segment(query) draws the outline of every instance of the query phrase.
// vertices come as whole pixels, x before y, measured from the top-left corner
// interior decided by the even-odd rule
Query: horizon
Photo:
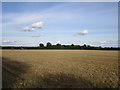
[[[40,47],[40,44],[43,44],[45,48],[46,47],[47,47],[47,43],[49,43],[51,42],[47,42],[46,44],[40,43],[38,45],[34,46],[19,46],[21,45],[17,46],[13,45],[13,46],[12,45],[8,46],[10,45],[7,46],[3,45],[5,46],[1,45],[0,46],[1,47],[36,47]],[[95,47],[108,48],[120,48],[120,47],[108,47],[100,46],[96,46],[85,44],[81,45],[77,44],[73,44],[74,46],[84,46],[84,45],[88,46]],[[72,44],[63,44],[59,43],[53,44],[51,43],[53,45],[58,45],[56,44],[64,45],[68,46],[67,45],[69,46],[72,45]]]
[[[60,43],[66,45],[70,45],[73,43],[79,45],[84,45],[84,44],[93,46],[110,47],[118,47],[118,3],[116,2],[77,2],[79,3],[73,2],[36,2],[38,3],[32,2],[3,2],[2,5],[2,30],[3,28],[2,37],[3,38],[1,41],[3,46],[37,46],[40,44],[38,43],[43,43],[45,46],[47,42],[51,42],[53,44]]]

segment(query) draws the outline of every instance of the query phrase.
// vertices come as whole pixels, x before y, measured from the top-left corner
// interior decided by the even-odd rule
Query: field
[[[3,74],[2,72],[3,78],[3,88],[9,87],[16,88],[114,88],[118,87],[118,51],[110,51],[90,50],[3,50],[2,53],[2,59],[3,59],[2,63]]]

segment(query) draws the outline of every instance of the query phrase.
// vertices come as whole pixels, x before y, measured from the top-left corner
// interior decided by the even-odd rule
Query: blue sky
[[[97,46],[110,46],[115,47],[117,46],[118,36],[118,3],[116,2],[64,2],[30,2],[3,2],[2,5],[2,25],[3,23],[2,31],[3,29],[2,36],[2,44],[5,45],[29,46],[36,46],[40,43],[47,44],[45,43],[50,42],[53,44],[59,43],[64,44],[77,44],[81,45],[86,44]]]

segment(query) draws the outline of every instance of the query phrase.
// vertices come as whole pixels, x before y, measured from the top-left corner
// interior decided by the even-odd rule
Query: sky
[[[2,40],[0,40],[4,46],[38,46],[40,42],[46,45],[47,42],[51,42],[53,44],[58,44],[56,43],[65,44],[75,44],[79,45],[88,44],[93,46],[114,47],[118,46],[118,3],[116,2],[3,2],[2,5]]]

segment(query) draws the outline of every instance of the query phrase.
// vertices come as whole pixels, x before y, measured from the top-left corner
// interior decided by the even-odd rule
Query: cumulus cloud
[[[35,31],[35,29],[33,28],[27,27],[25,27],[20,30],[25,31],[29,31],[27,32]]]
[[[37,23],[33,23],[32,26],[34,28],[43,28],[44,26],[44,22],[35,22]]]
[[[35,34],[30,37],[41,37],[41,35],[39,34]]]
[[[79,35],[84,35],[88,34],[88,30],[84,30],[77,33]]]

